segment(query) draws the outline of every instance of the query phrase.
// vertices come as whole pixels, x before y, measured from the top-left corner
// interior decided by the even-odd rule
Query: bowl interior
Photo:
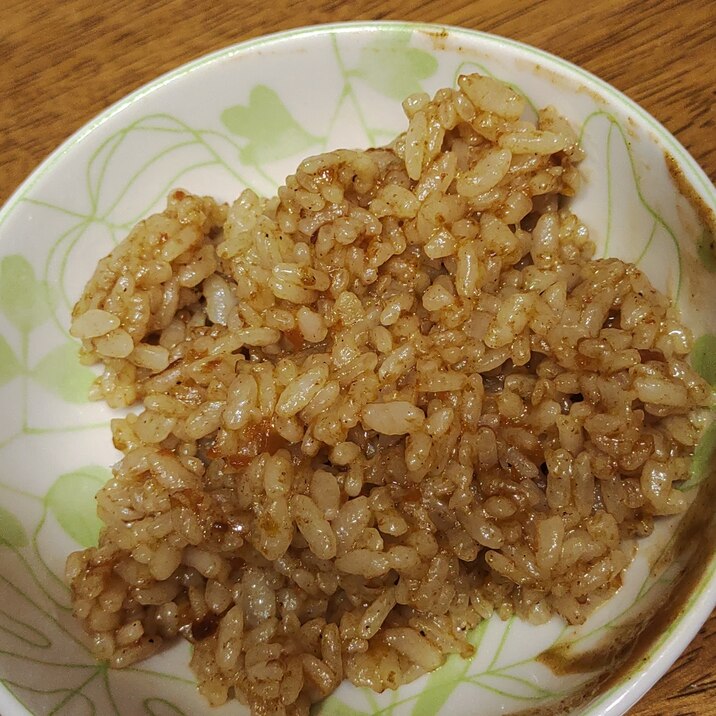
[[[200,713],[206,708],[194,688],[185,644],[128,670],[111,672],[94,662],[72,617],[62,575],[67,553],[95,541],[98,529],[93,498],[117,457],[108,428],[111,410],[84,397],[94,374],[76,362],[76,346],[67,333],[70,309],[97,263],[141,217],[159,208],[174,185],[230,201],[246,186],[270,195],[304,156],[339,147],[363,147],[386,143],[405,126],[400,103],[406,95],[453,85],[460,73],[481,72],[510,83],[527,98],[531,111],[553,103],[579,131],[588,157],[581,165],[585,187],[571,208],[588,224],[599,253],[637,262],[657,287],[674,295],[697,339],[693,360],[700,372],[714,382],[716,346],[716,256],[713,245],[716,198],[712,185],[683,149],[661,126],[614,90],[566,62],[502,38],[444,27],[373,23],[310,28],[245,43],[184,67],[118,103],[73,137],[31,176],[0,214],[0,401],[4,406],[0,428],[0,658],[1,712],[163,714]],[[566,628],[557,618],[540,628],[492,618],[472,634],[478,653],[470,663],[453,657],[439,670],[397,691],[378,695],[344,685],[317,710],[325,714],[404,714],[471,713],[477,697],[482,716],[578,708],[584,713],[622,713],[668,667],[716,602],[713,544],[695,560],[687,536],[708,528],[710,517],[696,503],[684,519],[662,520],[653,536],[643,542],[618,594],[580,628]],[[710,428],[698,449],[692,477],[684,488],[690,497],[714,488],[710,474],[716,429]],[[639,642],[636,636],[673,592],[672,615],[663,611]],[[234,704],[215,713],[237,713]]]

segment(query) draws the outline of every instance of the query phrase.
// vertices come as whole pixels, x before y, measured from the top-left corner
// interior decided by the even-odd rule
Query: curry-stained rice
[[[192,663],[201,691],[213,705],[235,696],[256,714],[307,714],[310,704],[330,694],[344,678],[379,691],[401,685],[439,666],[450,652],[471,656],[467,632],[494,612],[540,624],[555,613],[575,625],[618,589],[630,553],[626,539],[650,533],[655,516],[681,512],[686,502],[674,485],[686,477],[711,391],[685,360],[691,339],[668,302],[636,267],[616,259],[595,260],[586,228],[562,203],[578,189],[580,149],[574,132],[552,107],[541,111],[536,123],[523,121],[523,98],[491,78],[460,76],[457,88],[407,98],[408,130],[385,149],[332,152],[304,160],[274,198],[265,200],[246,189],[230,207],[176,189],[163,212],[145,219],[96,269],[73,313],[72,333],[83,341],[83,360],[105,364],[92,395],[116,408],[140,403],[140,411],[112,421],[114,443],[125,455],[96,499],[103,527],[98,546],[71,555],[66,566],[76,614],[92,638],[96,656],[119,668],[146,657],[180,634],[194,644]]]

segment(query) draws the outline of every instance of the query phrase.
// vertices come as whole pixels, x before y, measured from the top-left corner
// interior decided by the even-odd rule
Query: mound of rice
[[[194,644],[192,662],[201,691],[213,705],[234,697],[259,714],[304,714],[344,680],[379,691],[396,687],[438,667],[450,653],[472,655],[465,633],[494,612],[539,623],[556,614],[575,625],[619,587],[631,537],[650,533],[655,516],[680,512],[686,503],[674,484],[686,477],[711,391],[685,360],[691,338],[673,310],[636,267],[615,259],[595,260],[586,228],[560,202],[577,191],[580,149],[572,128],[550,107],[540,112],[537,123],[523,121],[523,98],[491,78],[460,76],[458,88],[406,99],[407,130],[385,149],[332,152],[306,159],[271,200],[245,190],[230,207],[176,189],[163,212],[142,221],[98,267],[73,313],[72,334],[82,339],[84,361],[105,364],[92,395],[116,408],[141,403],[139,412],[112,421],[114,443],[125,455],[96,499],[103,527],[98,547],[71,554],[66,565],[76,614],[93,640],[96,656],[119,668],[143,659],[180,634]]]

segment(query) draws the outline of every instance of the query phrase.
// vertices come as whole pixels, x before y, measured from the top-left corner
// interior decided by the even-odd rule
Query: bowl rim
[[[716,188],[703,169],[679,140],[658,120],[623,92],[591,72],[559,56],[523,42],[493,33],[440,23],[387,20],[358,20],[352,21],[312,24],[265,34],[231,44],[200,56],[162,74],[137,88],[102,110],[72,133],[44,158],[12,192],[0,210],[0,242],[3,235],[3,225],[25,194],[73,149],[107,122],[148,95],[190,73],[265,46],[292,42],[301,38],[313,38],[331,33],[348,34],[388,31],[419,32],[440,36],[462,37],[471,42],[483,43],[519,54],[532,63],[537,56],[553,72],[569,82],[579,81],[585,88],[626,111],[651,132],[650,137],[660,149],[673,159],[684,174],[687,183],[716,217]],[[639,660],[624,671],[611,686],[580,707],[582,716],[622,716],[660,679],[683,652],[716,607],[716,552],[705,563],[701,574],[679,612],[671,621],[665,631],[649,645]],[[3,685],[0,689],[0,705],[9,697],[12,705],[27,710]]]

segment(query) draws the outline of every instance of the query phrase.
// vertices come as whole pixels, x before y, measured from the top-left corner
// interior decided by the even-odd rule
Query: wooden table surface
[[[531,0],[291,0],[168,0],[125,0],[119,3],[100,3],[93,0],[1,0],[0,11],[0,205],[47,154],[102,109],[159,74],[213,50],[259,35],[304,25],[336,21],[382,19],[438,22],[491,32],[529,43],[579,64],[619,88],[660,120],[689,150],[712,180],[716,178],[715,80],[713,58],[716,42],[714,0],[653,0],[623,1]],[[630,716],[708,716],[716,713],[716,614],[712,616],[691,645],[656,687],[630,712]]]

